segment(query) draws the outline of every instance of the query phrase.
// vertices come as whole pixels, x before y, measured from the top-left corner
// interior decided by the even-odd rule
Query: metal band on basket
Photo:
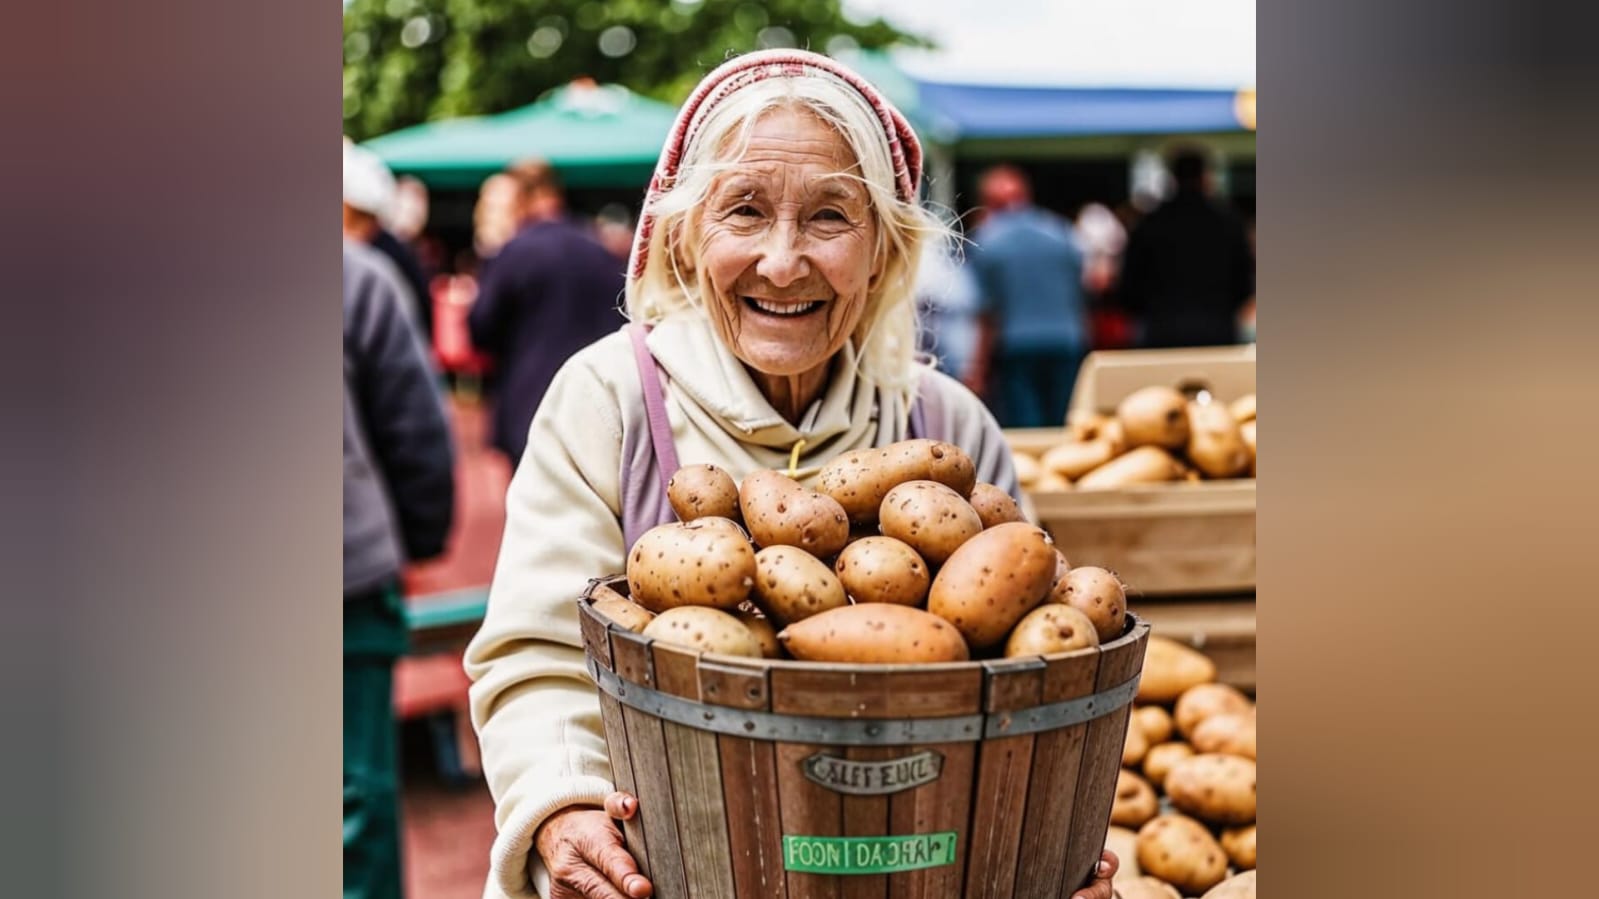
[[[628,682],[588,658],[587,667],[600,689],[621,703],[651,715],[689,727],[755,739],[784,742],[866,746],[975,742],[983,739],[1030,734],[1079,724],[1109,713],[1130,703],[1138,690],[1139,674],[1108,690],[1083,697],[1010,712],[916,719],[863,719],[792,716],[701,703]]]

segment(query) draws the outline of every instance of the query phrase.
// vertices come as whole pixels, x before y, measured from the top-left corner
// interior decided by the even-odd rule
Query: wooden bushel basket
[[[598,686],[615,784],[640,798],[640,814],[623,826],[627,843],[661,899],[1061,899],[1089,883],[1105,841],[1124,741],[1150,628],[1130,613],[1124,635],[1098,648],[1046,657],[913,666],[823,664],[699,655],[618,628],[592,608],[593,599],[626,594],[625,577],[592,582],[578,605],[589,668]]]

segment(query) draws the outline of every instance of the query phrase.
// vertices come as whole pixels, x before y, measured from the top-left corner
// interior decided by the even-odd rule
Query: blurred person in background
[[[494,257],[515,234],[518,226],[518,214],[517,210],[519,190],[517,182],[510,174],[502,172],[489,176],[481,185],[473,214],[473,249],[479,261],[479,267]]]
[[[1043,427],[1063,424],[1076,375],[1089,343],[1083,283],[1084,257],[1068,220],[1033,205],[1030,181],[1022,171],[1008,164],[989,169],[979,181],[979,197],[987,213],[967,254],[980,290],[981,329],[975,353],[965,380],[979,394],[993,386],[999,421],[1006,427]]]
[[[427,278],[411,249],[388,228],[401,205],[397,183],[392,173],[376,154],[346,139],[343,148],[343,207],[342,226],[344,237],[348,240],[369,245],[388,258],[402,277],[408,297],[407,306],[424,338],[431,342],[432,327],[431,296]]]
[[[1090,318],[1089,349],[1111,349],[1131,346],[1133,338],[1131,319],[1120,306],[1117,289],[1122,257],[1127,242],[1127,231],[1117,214],[1103,204],[1091,201],[1081,208],[1075,222],[1075,231],[1084,254],[1084,284],[1087,292]]]
[[[957,377],[970,367],[978,337],[978,288],[969,269],[955,253],[939,244],[925,249],[918,269],[914,290],[915,301],[924,323],[921,350],[937,359],[939,370]]]
[[[515,466],[522,458],[531,421],[555,373],[573,353],[613,331],[623,322],[618,305],[624,282],[625,261],[607,250],[590,231],[567,217],[563,190],[554,170],[543,160],[529,160],[513,166],[508,172],[515,184],[519,230],[483,268],[479,292],[468,318],[472,344],[496,360],[492,443]]]
[[[1212,180],[1206,155],[1199,148],[1183,147],[1171,154],[1170,167],[1176,194],[1142,219],[1131,233],[1122,268],[1121,297],[1128,311],[1140,320],[1143,345],[1151,347],[1226,345],[1239,342],[1241,312],[1254,291],[1254,259],[1245,227],[1238,217],[1211,199]]]
[[[604,246],[621,260],[625,262],[629,256],[634,232],[632,218],[626,207],[621,204],[613,203],[602,208],[595,218],[595,226],[597,238]]]
[[[344,376],[343,456],[343,684],[343,790],[344,898],[349,899],[395,899],[402,896],[397,735],[392,703],[394,663],[408,648],[400,581],[403,564],[441,555],[453,517],[454,489],[450,434],[434,377],[408,312],[404,287],[387,259],[361,243],[345,240],[343,248]]]

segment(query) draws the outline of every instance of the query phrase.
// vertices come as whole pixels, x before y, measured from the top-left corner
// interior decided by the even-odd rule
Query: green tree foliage
[[[535,101],[546,90],[586,75],[602,83],[614,82],[668,102],[679,103],[706,72],[732,54],[770,46],[796,46],[825,51],[846,47],[930,46],[926,39],[900,30],[880,19],[862,23],[844,17],[838,0],[615,0],[349,0],[344,13],[344,131],[358,141],[426,120],[499,112]]]

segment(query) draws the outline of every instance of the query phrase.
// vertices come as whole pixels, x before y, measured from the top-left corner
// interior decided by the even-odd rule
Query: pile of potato
[[[1143,673],[1125,743],[1107,844],[1123,861],[1117,876],[1117,890],[1124,899],[1176,899],[1201,896],[1207,899],[1252,899],[1255,895],[1256,841],[1256,705],[1238,689],[1216,682],[1216,666],[1203,654],[1166,638],[1150,637]]]
[[[710,465],[685,465],[671,479],[667,494],[679,521],[652,528],[638,540],[626,559],[630,599],[595,602],[595,608],[622,626],[660,641],[704,652],[837,663],[932,663],[1058,653],[1097,645],[1121,635],[1125,627],[1126,589],[1113,574],[1097,567],[1072,568],[1046,531],[1027,523],[1012,497],[993,485],[977,483],[972,458],[952,444],[922,438],[843,455],[823,467],[813,490],[775,470],[756,470],[737,485],[728,473]]]
[[[1253,393],[1230,403],[1191,401],[1173,387],[1146,387],[1126,397],[1112,417],[1097,413],[1071,416],[1067,428],[1069,439],[1038,456],[1018,451],[1014,454],[1019,480],[1028,490],[1107,489],[1170,481],[1256,477],[1256,398]]]

